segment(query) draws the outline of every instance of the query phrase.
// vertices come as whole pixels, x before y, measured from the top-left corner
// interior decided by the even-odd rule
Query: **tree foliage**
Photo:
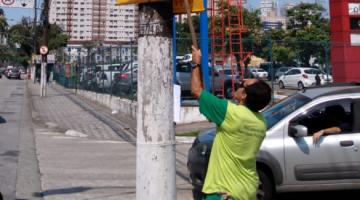
[[[36,39],[34,44],[34,32],[35,32],[32,21],[28,18],[23,18],[20,23],[14,25],[9,28],[6,32],[8,36],[8,45],[10,48],[8,51],[10,55],[9,59],[15,62],[19,63],[24,66],[27,66],[30,60],[35,48],[37,55],[39,50],[40,45],[45,44],[42,37],[43,29],[42,25],[38,25],[36,28]],[[60,27],[55,24],[51,24],[49,31],[49,38],[48,47],[50,51],[58,49],[58,48],[66,46],[68,41],[69,37],[63,33]],[[0,19],[0,30],[2,26]]]

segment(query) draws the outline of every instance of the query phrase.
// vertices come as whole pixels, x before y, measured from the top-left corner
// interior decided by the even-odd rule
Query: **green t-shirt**
[[[228,192],[235,200],[256,200],[256,195],[258,184],[258,177],[256,169],[256,156],[266,133],[266,125],[265,120],[260,113],[253,112],[243,105],[237,105],[225,100],[218,98],[204,90],[199,98],[199,104],[200,112],[217,125],[217,129],[211,153],[205,181],[202,191],[207,194],[222,192]]]

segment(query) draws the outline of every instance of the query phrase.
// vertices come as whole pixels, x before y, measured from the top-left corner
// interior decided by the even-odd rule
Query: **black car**
[[[193,198],[196,200],[201,200],[205,197],[201,191],[206,175],[211,151],[213,142],[215,137],[216,129],[214,128],[203,132],[196,138],[192,146],[189,151],[188,156],[188,161],[187,165],[190,173],[190,179],[193,186]],[[267,192],[272,190],[268,187],[272,187],[267,176],[262,172],[258,170],[259,179],[260,179],[258,188],[257,197],[258,200],[268,200],[267,196],[264,195],[266,189],[266,193]]]
[[[7,74],[7,76],[9,79],[13,78],[20,79],[21,77],[21,73],[19,69],[13,68],[14,69],[10,69]]]

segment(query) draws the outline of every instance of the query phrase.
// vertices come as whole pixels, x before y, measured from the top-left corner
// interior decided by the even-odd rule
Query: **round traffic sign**
[[[4,5],[11,5],[15,3],[15,0],[1,0]]]
[[[40,54],[44,55],[48,53],[48,49],[47,46],[41,46],[40,49]]]

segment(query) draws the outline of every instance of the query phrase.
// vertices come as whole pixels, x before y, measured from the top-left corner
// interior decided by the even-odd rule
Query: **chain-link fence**
[[[235,85],[230,83],[233,81],[237,82],[244,78],[258,78],[266,80],[276,91],[280,90],[277,86],[280,76],[292,67],[311,68],[319,70],[312,73],[308,78],[312,84],[306,86],[311,86],[316,85],[315,75],[319,73],[324,80],[328,77],[326,82],[331,82],[332,70],[330,62],[330,48],[331,44],[327,41],[305,41],[265,39],[258,40],[252,39],[244,39],[242,42],[242,53],[239,46],[234,46],[237,42],[232,42],[233,46],[230,48],[230,41],[223,39],[222,55],[213,51],[220,51],[210,47],[214,39],[209,39],[209,82],[212,92],[230,99]],[[136,100],[137,86],[137,71],[138,67],[137,58],[137,46],[136,42],[131,42],[126,44],[116,45],[84,45],[80,47],[76,47],[58,50],[57,57],[57,62],[54,68],[54,79],[60,84],[66,87],[92,91],[99,93],[104,93],[129,99]],[[190,91],[191,57],[190,47],[191,45],[191,39],[185,38],[178,38],[176,44],[177,52],[175,69],[176,71],[176,78],[175,82],[181,86],[182,96],[184,98],[191,97]],[[250,55],[243,63],[239,62],[241,55]]]
[[[62,56],[55,66],[54,75],[54,80],[65,87],[70,88],[92,91],[99,93],[105,93],[130,99],[135,101],[137,86],[137,44],[133,42],[120,45],[103,45],[84,47],[76,47],[58,50],[58,51]]]

